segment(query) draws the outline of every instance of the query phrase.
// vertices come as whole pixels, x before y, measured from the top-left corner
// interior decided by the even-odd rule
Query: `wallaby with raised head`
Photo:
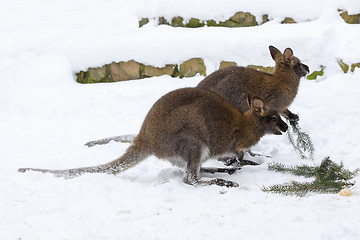
[[[290,120],[295,121],[299,119],[298,115],[294,114],[287,109],[297,95],[300,78],[309,73],[309,67],[303,63],[293,55],[292,49],[286,48],[283,54],[275,47],[269,46],[270,53],[275,63],[275,68],[272,74],[259,71],[246,67],[230,67],[221,69],[212,73],[199,83],[197,87],[209,90],[217,94],[222,97],[242,112],[248,111],[249,107],[247,103],[247,95],[257,96],[263,99],[267,107],[275,110]]]
[[[29,170],[50,173],[68,178],[78,176],[84,173],[103,173],[114,174],[125,170],[137,164],[149,156],[154,155],[159,158],[168,160],[174,164],[185,168],[184,182],[193,185],[208,185],[213,184],[230,187],[237,187],[237,183],[220,179],[216,179],[205,181],[200,179],[200,171],[213,172],[209,169],[201,168],[203,161],[215,156],[227,154],[235,155],[243,150],[257,143],[264,134],[280,134],[287,130],[287,124],[283,122],[277,112],[266,107],[261,99],[256,97],[251,97],[249,101],[250,109],[243,114],[222,98],[211,92],[200,88],[184,88],[167,93],[155,103],[147,115],[138,134],[130,146],[122,156],[109,163],[96,166],[72,169],[56,170],[25,168],[18,169],[21,173]]]

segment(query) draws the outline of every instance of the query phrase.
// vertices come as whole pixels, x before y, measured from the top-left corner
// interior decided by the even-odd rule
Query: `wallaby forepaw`
[[[292,113],[288,115],[288,118],[290,122],[298,122],[299,120],[299,115],[297,114]]]
[[[228,158],[224,157],[225,158],[220,158],[219,161],[224,162],[222,163],[226,166],[228,166],[236,165],[240,162],[238,158],[236,157],[232,157]]]
[[[239,184],[235,182],[230,181],[222,179],[216,179],[212,180],[213,183],[219,186],[230,187],[239,187]]]

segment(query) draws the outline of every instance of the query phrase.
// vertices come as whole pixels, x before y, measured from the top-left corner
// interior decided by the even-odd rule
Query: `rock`
[[[218,26],[217,22],[215,20],[209,19],[211,20],[207,20],[206,23],[207,26]]]
[[[165,17],[159,17],[158,22],[159,25],[170,25],[168,21],[167,21]]]
[[[105,80],[106,78],[106,66],[98,68],[89,68],[88,71],[89,77],[96,82],[101,82],[101,80]]]
[[[257,65],[248,65],[247,67],[260,71],[269,73],[273,73],[274,69],[274,67],[265,67]]]
[[[133,60],[131,60],[127,62],[122,62],[116,63],[114,62],[109,65],[109,76],[110,74],[109,81],[112,82],[123,81],[128,80],[139,79],[141,78],[140,71],[141,64]]]
[[[233,66],[237,66],[237,63],[236,62],[222,61],[220,63],[219,69],[228,67]]]
[[[262,17],[262,24],[263,24],[270,21],[268,14],[264,14]]]
[[[240,12],[235,13],[235,15],[230,18],[230,21],[234,22],[239,24],[239,26],[244,27],[250,26],[254,26],[258,25],[258,23],[255,16],[248,12],[244,12],[240,11]]]
[[[296,23],[296,22],[293,18],[287,17],[280,23],[285,24],[289,24]]]
[[[177,17],[172,18],[171,26],[176,27],[184,27],[183,20],[183,18],[179,16]]]
[[[224,22],[219,22],[218,26],[225,27],[230,27],[228,28],[236,27],[240,27],[240,24],[232,21],[230,20],[228,20]]]
[[[346,23],[351,24],[360,24],[360,13],[358,14],[350,15],[349,16],[348,11],[337,10],[340,12],[341,12],[340,15]]]
[[[200,58],[194,58],[186,61],[180,65],[179,74],[180,77],[192,77],[199,73],[200,75],[205,76],[206,76],[206,68],[204,63],[202,59]]]
[[[106,64],[105,66],[97,68],[88,68],[88,70],[87,72],[81,71],[77,75],[77,82],[82,83],[94,83],[107,82],[109,81],[108,76],[108,67]]]
[[[161,68],[150,66],[146,65],[148,66],[144,66],[142,73],[142,77],[150,77],[157,76],[168,75],[172,76],[174,72],[176,65],[166,65],[165,67]]]
[[[199,19],[195,18],[191,18],[187,24],[186,23],[185,27],[194,28],[203,27],[205,25],[203,21],[202,23]]]

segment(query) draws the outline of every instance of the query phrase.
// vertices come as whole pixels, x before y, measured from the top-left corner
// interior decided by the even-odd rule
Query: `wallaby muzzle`
[[[285,122],[281,120],[281,122],[279,122],[278,127],[279,131],[274,134],[277,135],[282,135],[282,132],[286,133],[285,132],[287,131],[288,127],[288,126]]]

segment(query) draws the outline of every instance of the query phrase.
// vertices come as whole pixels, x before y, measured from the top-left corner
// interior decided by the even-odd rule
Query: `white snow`
[[[360,112],[359,108],[360,70],[356,69],[354,73],[343,74],[336,61],[341,58],[348,63],[360,62],[360,26],[344,24],[337,11],[340,7],[352,14],[360,12],[360,2],[355,0],[307,1],[237,1],[141,0],[125,1],[104,0],[50,1],[41,0],[25,1],[1,1],[0,16],[0,154],[0,239],[280,239],[360,239],[360,191],[356,184],[351,197],[343,197],[337,194],[309,194],[302,198],[263,193],[260,186],[287,182],[293,179],[306,180],[285,174],[266,171],[267,162],[274,161],[289,164],[319,164],[326,155],[336,162],[343,161],[346,168],[353,169],[360,167],[359,133]],[[289,143],[286,136],[265,136],[252,150],[271,155],[272,159],[257,156],[254,160],[263,164],[256,167],[246,167],[232,176],[220,174],[215,175],[241,184],[239,188],[230,189],[214,186],[196,188],[182,183],[183,172],[169,163],[151,157],[135,167],[116,176],[101,174],[86,174],[78,178],[67,180],[50,175],[31,172],[24,174],[16,172],[19,167],[70,168],[104,163],[119,157],[129,145],[112,142],[106,145],[87,148],[84,143],[96,139],[117,135],[137,133],[147,112],[155,101],[169,91],[177,88],[195,86],[203,77],[181,79],[165,76],[148,79],[115,83],[86,85],[75,83],[75,72],[117,61],[135,60],[147,64],[162,66],[169,63],[179,63],[193,57],[205,58],[208,74],[216,70],[221,60],[235,61],[240,65],[256,64],[272,66],[273,62],[268,51],[269,44],[283,50],[290,46],[296,55],[314,71],[326,65],[325,74],[316,81],[302,80],[298,95],[290,109],[300,115],[300,125],[314,140],[316,152],[315,161],[302,160]],[[190,29],[156,25],[153,21],[139,29],[137,21],[143,17],[171,17],[179,15],[190,18],[225,20],[240,10],[252,12],[258,17],[268,12],[272,21],[257,27],[232,29],[213,27]],[[280,25],[281,20],[288,16],[303,23],[293,25]],[[206,166],[220,166],[217,161],[208,161]]]

